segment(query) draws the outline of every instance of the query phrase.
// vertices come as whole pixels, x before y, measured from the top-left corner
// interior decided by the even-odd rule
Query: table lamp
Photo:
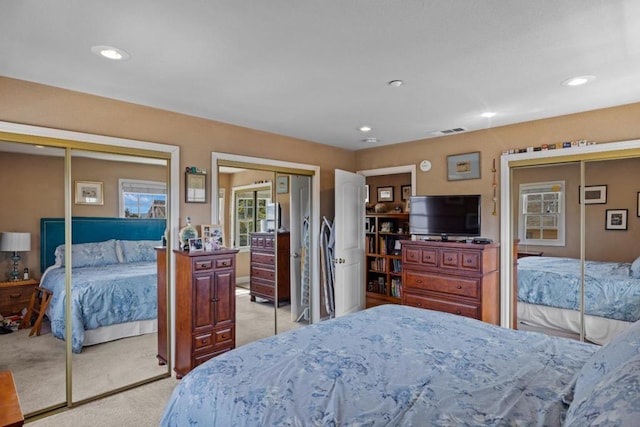
[[[11,271],[10,278],[11,281],[16,281],[20,280],[20,274],[18,266],[20,259],[18,252],[29,251],[31,250],[31,234],[26,232],[2,232],[0,235],[0,251],[7,252],[12,252],[11,260],[13,261],[13,270]]]

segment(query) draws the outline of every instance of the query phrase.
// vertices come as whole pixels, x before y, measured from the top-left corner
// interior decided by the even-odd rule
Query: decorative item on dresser
[[[0,251],[12,253],[11,259],[13,268],[10,274],[10,280],[14,281],[18,281],[21,277],[18,267],[20,259],[19,252],[26,252],[31,250],[31,234],[27,232],[2,232],[0,235]]]
[[[33,291],[39,284],[39,281],[34,279],[28,279],[30,280],[14,281],[0,282],[0,314],[5,317],[16,315],[20,314],[23,309],[29,307],[30,302]]]
[[[365,215],[366,238],[366,271],[365,275],[366,297],[366,308],[384,304],[392,303],[400,304],[402,295],[402,262],[399,241],[409,238],[409,213],[388,213],[386,214],[369,214]]]
[[[493,324],[499,324],[499,281],[498,258],[499,243],[481,244],[432,241],[402,241],[402,259],[403,271],[402,275],[404,287],[402,299],[403,304],[422,308],[426,308],[474,318]]]
[[[235,348],[235,257],[238,250],[222,249],[210,252],[187,252],[176,250],[172,251],[176,254],[175,330],[176,328],[174,369],[177,379],[181,378],[198,365],[220,354]]]
[[[290,232],[272,233],[251,233],[250,299],[255,302],[257,297],[272,301],[276,301],[276,285],[275,281],[277,273],[277,307],[281,303],[290,301]],[[276,250],[277,252],[277,266],[276,263]]]

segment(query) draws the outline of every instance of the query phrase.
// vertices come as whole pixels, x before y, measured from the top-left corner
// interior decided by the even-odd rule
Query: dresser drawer
[[[233,342],[233,338],[234,334],[233,332],[233,328],[225,328],[227,329],[218,330],[214,331],[214,337],[215,345],[218,347],[222,345],[227,345]]]
[[[414,265],[437,266],[437,251],[434,249],[420,249],[408,248],[403,252],[404,256],[403,263],[416,264]]]
[[[194,355],[192,358],[192,369],[201,364],[212,358],[233,349],[230,347],[227,348],[219,349],[213,352]]]
[[[465,304],[465,303],[443,300],[422,295],[418,295],[407,292],[405,294],[403,303],[406,305],[450,313],[478,319],[481,319],[480,306],[475,304]]]
[[[19,314],[21,310],[29,307],[31,296],[37,284],[31,285],[0,287],[0,314],[7,316]]]
[[[268,281],[275,281],[275,272],[273,266],[269,267],[268,265],[264,267],[256,265],[251,265],[251,278],[256,278]]]
[[[263,296],[269,299],[273,299],[275,296],[275,288],[274,284],[261,283],[253,279],[250,284],[250,290],[252,295]]]
[[[273,253],[258,252],[251,252],[251,262],[254,263],[259,264],[274,265],[275,259],[275,257]]]
[[[482,257],[480,252],[471,251],[449,250],[441,250],[440,255],[440,266],[443,268],[451,268],[465,270],[465,271],[480,272],[482,267],[481,258]]]
[[[407,272],[405,287],[407,289],[416,289],[443,293],[472,298],[479,298],[480,279],[440,275],[436,274]]]

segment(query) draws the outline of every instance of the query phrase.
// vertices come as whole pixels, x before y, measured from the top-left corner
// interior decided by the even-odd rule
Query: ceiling
[[[0,75],[159,108],[353,150],[434,137],[438,131],[459,128],[471,131],[640,101],[640,0],[465,0],[229,0],[225,1],[125,0],[0,0]],[[125,61],[110,61],[91,52],[92,46],[107,45],[126,50],[132,57]],[[596,80],[579,88],[560,85],[566,78],[594,74]],[[399,79],[405,83],[399,87],[389,86],[388,82]],[[373,129],[365,134],[357,129],[366,124]],[[481,112],[496,112],[493,118],[480,117]],[[363,142],[367,138],[377,138],[377,142]]]

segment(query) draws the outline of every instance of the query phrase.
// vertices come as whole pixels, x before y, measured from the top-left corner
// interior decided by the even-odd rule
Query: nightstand
[[[5,317],[20,314],[23,309],[29,307],[31,296],[34,290],[39,284],[39,280],[33,279],[27,280],[0,282],[0,314]]]

